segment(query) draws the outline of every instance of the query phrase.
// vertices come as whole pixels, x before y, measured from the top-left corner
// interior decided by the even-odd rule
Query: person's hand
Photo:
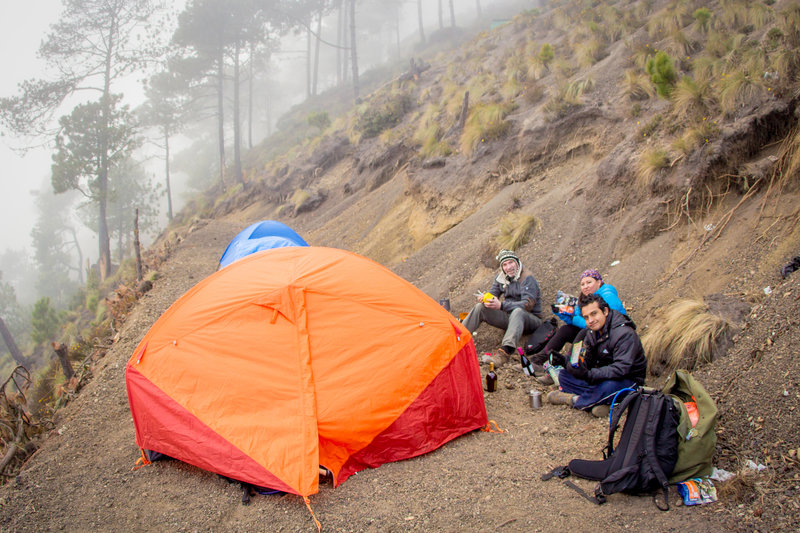
[[[501,309],[501,302],[497,297],[493,297],[493,298],[485,302],[484,305],[486,308],[493,309],[498,310],[496,309]]]
[[[584,362],[582,362],[578,364],[578,366],[574,367],[570,364],[565,365],[565,369],[569,373],[574,377],[581,380],[589,382],[589,371]]]
[[[572,322],[572,315],[567,314],[567,313],[560,312],[555,315],[567,324],[571,324]]]

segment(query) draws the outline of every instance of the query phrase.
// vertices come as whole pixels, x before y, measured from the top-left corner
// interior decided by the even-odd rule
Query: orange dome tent
[[[337,486],[358,470],[430,452],[455,437],[488,424],[475,348],[470,335],[452,315],[411,284],[369,259],[338,249],[315,247],[286,247],[250,255],[207,277],[174,303],[151,328],[135,350],[126,367],[126,382],[138,447],[157,452],[240,481],[306,496],[318,492],[318,465],[331,469]]]

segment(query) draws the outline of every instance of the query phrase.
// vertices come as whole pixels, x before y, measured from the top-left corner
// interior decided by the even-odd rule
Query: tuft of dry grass
[[[462,151],[467,154],[471,154],[481,143],[500,138],[507,134],[511,126],[510,122],[505,120],[506,115],[513,109],[513,104],[489,103],[491,104],[479,104],[470,110],[460,141]]]
[[[690,77],[684,76],[677,83],[671,94],[671,98],[673,102],[673,110],[675,114],[681,117],[686,116],[697,118],[709,115],[715,104],[713,92],[713,88],[710,82],[702,80],[696,81]]]
[[[727,114],[732,114],[740,107],[746,105],[753,100],[761,95],[764,89],[760,81],[752,78],[747,72],[737,71],[724,76],[718,83],[719,91],[719,99],[721,110]]]
[[[649,77],[643,73],[638,73],[630,68],[625,73],[625,77],[623,81],[623,94],[627,96],[630,100],[645,100],[655,96],[655,89],[651,82]]]
[[[704,118],[704,119],[688,129],[679,137],[672,142],[672,147],[675,151],[688,155],[696,149],[711,142],[720,131],[715,122]]]
[[[640,156],[637,164],[635,176],[635,184],[636,188],[642,191],[650,190],[659,171],[669,166],[669,159],[667,151],[662,148],[654,147],[646,150]]]
[[[655,377],[680,367],[690,371],[697,367],[714,359],[717,341],[730,331],[730,323],[724,319],[709,312],[708,306],[702,300],[684,299],[676,302],[669,307],[647,331],[642,337],[642,341],[648,361],[649,370]]]
[[[518,212],[516,213],[510,213],[502,218],[500,222],[498,235],[496,238],[496,244],[502,249],[507,249],[514,250],[518,249],[527,243],[531,232],[539,228],[541,224],[538,218],[533,215]]]

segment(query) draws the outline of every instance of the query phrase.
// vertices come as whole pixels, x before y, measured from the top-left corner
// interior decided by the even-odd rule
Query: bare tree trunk
[[[71,363],[68,358],[68,352],[67,347],[63,344],[54,341],[51,345],[57,355],[66,379],[68,382],[74,375],[74,371],[72,367]]]
[[[320,48],[322,24],[323,13],[320,11],[317,22],[314,60],[312,86],[312,95],[316,96],[318,88],[318,74],[319,66]]]
[[[217,99],[218,131],[218,141],[219,163],[220,167],[219,172],[220,183],[222,190],[225,190],[225,159],[224,136],[224,100],[223,96],[224,78],[224,51],[220,49],[218,58],[217,87]]]
[[[78,239],[77,232],[74,227],[71,226],[68,228],[72,235],[73,240],[73,244],[78,255],[78,265],[77,270],[79,278],[79,283],[82,284],[84,283],[83,269],[83,261],[82,250]]]
[[[166,189],[166,193],[168,204],[168,213],[167,211],[168,220],[171,221],[173,217],[173,210],[170,179],[170,149],[169,145],[170,135],[169,127],[165,125],[164,130],[165,154],[165,167]]]
[[[311,16],[309,15],[307,22],[307,36],[306,63],[306,99],[311,95],[311,45],[312,41],[311,28]]]
[[[438,15],[439,29],[443,29],[444,25],[443,24],[443,11],[442,0],[438,0]]]
[[[418,14],[419,30],[421,43],[425,43],[426,41],[423,24],[422,7],[422,0],[417,0]]]
[[[344,0],[339,0],[338,7],[337,43],[336,57],[337,61],[336,71],[337,79],[337,86],[339,86],[343,83],[342,76],[342,56],[344,52],[343,48],[344,22]]]
[[[358,103],[359,97],[359,90],[358,67],[357,58],[356,35],[355,12],[355,6],[356,0],[350,0],[350,41],[351,56],[353,79],[354,101]]]
[[[482,15],[480,0],[476,0],[477,16],[480,18]]]
[[[248,84],[248,149],[252,149],[253,145],[253,91],[254,69],[255,45],[251,40],[250,45],[250,50]]]
[[[137,282],[141,281],[143,276],[142,273],[142,266],[140,246],[139,229],[138,219],[139,217],[139,208],[135,208],[134,227],[134,244],[136,263]]]
[[[459,126],[458,124],[459,131],[463,131],[468,112],[469,106],[469,91],[465,91],[461,112],[459,119]]]
[[[455,22],[454,3],[453,0],[449,0],[449,7],[450,15],[451,27],[455,27],[456,23]]]
[[[18,364],[30,370],[31,362],[21,352],[1,316],[0,319],[0,333],[12,357]]]
[[[241,159],[241,141],[240,108],[240,59],[241,43],[237,39],[234,49],[233,110],[234,164],[234,178],[236,183],[243,184],[243,175]]]
[[[349,78],[349,59],[350,55],[349,50],[349,14],[348,12],[349,4],[347,4],[350,0],[345,0],[345,13],[343,23],[343,28],[342,32],[343,38],[343,44],[344,48],[343,52],[342,77],[343,83],[347,82]]]

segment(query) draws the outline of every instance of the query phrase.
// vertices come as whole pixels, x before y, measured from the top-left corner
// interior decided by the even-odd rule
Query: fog
[[[20,137],[3,128],[0,140],[0,185],[4,207],[0,212],[0,281],[13,284],[19,300],[28,305],[41,294],[34,285],[36,281],[31,230],[36,226],[38,217],[36,198],[53,193],[50,183],[52,158],[55,151],[54,137]],[[37,0],[33,2],[4,2],[4,15],[0,21],[0,73],[0,98],[19,95],[18,84],[25,80],[51,77],[46,64],[37,57],[37,50],[53,24],[61,18],[61,0]],[[257,144],[274,129],[281,114],[305,99],[309,84],[306,59],[308,27],[298,23],[294,29],[276,35],[277,49],[272,52],[263,73],[254,80],[253,145]],[[384,9],[393,3],[386,0],[357,0],[356,20],[358,29],[359,73],[387,61],[407,61],[419,39],[417,1],[399,2],[399,25],[392,23]],[[213,184],[216,161],[203,161],[197,157],[203,150],[198,146],[212,147],[216,140],[213,113],[203,119],[197,119],[171,140],[173,211],[177,212],[184,204],[189,194]],[[79,247],[72,247],[65,259],[71,266],[70,277],[77,281],[83,279],[78,265],[95,264],[99,256],[97,233],[87,228],[90,206],[81,213],[73,212],[81,199],[80,194],[55,195],[51,205],[70,207],[66,223],[77,231]],[[156,225],[145,237],[145,243],[167,224],[164,184],[164,163],[157,132],[150,130],[144,132],[149,141],[133,155],[143,166],[145,175],[163,191],[153,207],[157,210]],[[317,94],[337,85],[339,78],[336,49],[327,44],[337,42],[338,9],[322,20]],[[124,93],[123,102],[133,109],[145,102],[143,83],[152,73],[138,72],[116,83],[113,92]],[[533,7],[538,2],[480,1],[485,16],[478,27],[488,29],[494,9],[505,6],[508,14],[517,9]],[[476,0],[454,0],[456,25],[463,28],[476,23]],[[422,2],[426,36],[439,29],[438,2],[427,0]],[[53,115],[50,128],[56,127],[58,117],[69,114],[75,106],[98,95],[78,93],[63,104]],[[206,176],[197,176],[204,171],[181,172],[181,160],[189,159],[206,166]],[[161,34],[164,42],[169,41],[178,23],[174,15]],[[442,2],[443,27],[451,26],[448,0]],[[226,151],[232,141],[230,111],[226,111]],[[249,129],[243,112],[242,129],[243,150],[247,150]],[[185,8],[185,0],[171,0],[173,15]],[[204,139],[205,145],[197,145],[198,139]],[[316,31],[316,18],[310,28]],[[112,257],[115,244],[112,238]]]

